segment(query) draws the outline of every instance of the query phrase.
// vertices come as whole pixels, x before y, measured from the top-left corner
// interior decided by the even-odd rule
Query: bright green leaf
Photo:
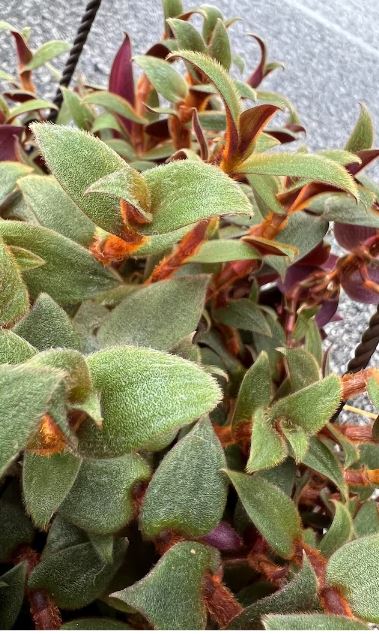
[[[34,368],[29,368],[23,365],[13,366],[2,364],[0,368],[0,390],[2,397],[0,408],[0,417],[2,424],[0,431],[0,470],[2,474],[12,461],[25,446],[31,434],[36,428],[41,418],[47,411],[50,403],[63,378],[63,373],[51,368],[39,368],[37,373]]]
[[[296,540],[301,536],[301,520],[294,503],[281,489],[267,481],[264,477],[257,475],[250,476],[239,472],[226,470],[248,515],[258,530],[275,552],[282,557],[290,559],[293,554]]]
[[[56,454],[50,457],[40,456],[26,452],[23,463],[23,491],[26,508],[36,526],[40,528],[45,529],[54,514],[72,487],[80,467],[81,459],[70,453]]]
[[[2,630],[10,630],[16,620],[22,605],[24,596],[27,566],[26,562],[20,562],[0,577],[0,623]]]
[[[4,329],[5,330],[0,329],[0,363],[18,364],[28,359],[34,355],[37,350],[27,341],[10,330]]]
[[[352,535],[353,529],[353,525],[351,516],[347,507],[340,502],[335,500],[333,500],[335,507],[335,514],[332,523],[327,532],[323,537],[319,545],[319,549],[324,556],[329,557],[339,548],[349,541]]]
[[[336,586],[343,592],[353,611],[359,617],[373,623],[379,623],[379,534],[359,538],[346,544],[334,553],[329,560],[326,572],[326,583],[331,586]]]
[[[0,161],[0,200],[3,200],[8,194],[12,192],[16,185],[19,179],[27,175],[32,172],[32,168],[25,165],[21,163],[14,161]]]
[[[0,234],[8,245],[17,246],[30,250],[46,262],[44,266],[23,272],[22,276],[31,294],[35,298],[42,292],[47,292],[57,303],[70,304],[80,302],[97,294],[118,285],[119,281],[117,275],[97,262],[93,256],[82,246],[51,230],[41,226],[34,226],[25,222],[6,220],[8,221],[0,221]]]
[[[144,176],[151,193],[151,212],[153,216],[153,222],[149,225],[145,225],[144,230],[145,234],[167,233],[186,225],[188,225],[203,219],[233,213],[243,213],[252,215],[253,211],[250,202],[240,186],[217,167],[197,161],[187,160],[183,161],[174,161],[166,165],[160,166],[145,172]]]
[[[198,537],[212,531],[221,521],[226,502],[227,486],[225,476],[219,471],[227,466],[221,445],[208,420],[203,420],[167,453],[155,473],[145,494],[140,517],[140,524],[143,534],[150,538],[167,529],[192,537]]]
[[[269,420],[263,408],[258,408],[255,412],[252,428],[250,453],[246,467],[246,471],[250,473],[257,471],[274,467],[281,463],[287,457],[287,451],[284,441],[274,428]]]
[[[358,195],[356,186],[353,179],[349,174],[342,166],[335,162],[318,155],[299,153],[294,154],[281,152],[276,154],[254,154],[242,164],[238,166],[238,172],[246,174],[264,174],[280,176],[287,176],[305,178],[314,181],[326,183],[344,190],[352,194],[356,197]]]
[[[183,629],[188,630],[205,629],[206,623],[206,613],[202,597],[202,588],[204,576],[208,570],[213,570],[218,566],[216,551],[195,542],[188,541],[179,543],[170,548],[158,562],[148,575],[132,586],[111,595],[110,596],[142,613],[155,629]]]
[[[55,179],[51,176],[30,175],[21,179],[19,185],[27,205],[38,223],[47,228],[51,229],[64,236],[87,247],[92,241],[94,237],[96,226],[79,208],[66,193]]]
[[[61,515],[68,521],[84,530],[100,534],[114,533],[130,522],[133,516],[133,507],[132,490],[134,485],[140,481],[148,479],[150,475],[149,465],[138,454],[127,454],[118,458],[104,459],[84,459],[82,463],[77,477],[71,490],[60,508]]]
[[[136,55],[134,60],[143,70],[151,83],[159,94],[163,96],[167,101],[176,103],[183,100],[187,96],[188,90],[187,84],[180,74],[166,61],[158,58],[147,55]]]
[[[41,293],[35,302],[32,309],[25,318],[16,325],[14,331],[18,336],[23,338],[33,346],[39,350],[44,350],[51,347],[60,348],[69,348],[78,349],[80,346],[80,340],[73,328],[70,319],[63,309],[47,294]]]
[[[291,423],[303,428],[308,434],[313,434],[320,430],[329,420],[337,409],[341,398],[342,390],[341,381],[336,375],[329,375],[329,376],[279,400],[274,404],[271,410],[271,416],[272,420],[290,421]]]
[[[120,455],[128,451],[142,448],[155,449],[168,443],[167,439],[184,425],[191,422],[212,410],[220,398],[220,391],[214,379],[193,363],[161,352],[141,347],[129,347],[110,348],[93,354],[87,358],[95,388],[101,392],[101,405],[104,420],[102,430],[95,430],[93,424],[89,429],[84,423],[81,427],[80,435],[83,446],[103,448],[106,454]]]
[[[257,250],[245,243],[239,240],[233,240],[222,239],[218,240],[210,240],[203,243],[197,253],[189,259],[190,262],[211,263],[222,263],[237,260],[251,260],[260,259],[261,257]]]
[[[83,98],[81,103],[100,106],[131,121],[141,124],[147,123],[145,119],[137,114],[129,102],[120,96],[107,91],[99,90],[90,93]]]
[[[372,119],[366,105],[364,103],[360,103],[360,114],[358,119],[346,144],[345,149],[351,152],[357,152],[363,150],[369,149],[372,147],[374,140],[374,128]]]
[[[243,421],[250,420],[254,414],[255,410],[260,407],[267,407],[271,401],[272,395],[272,386],[270,366],[267,354],[262,351],[253,365],[249,368],[245,374],[240,387],[232,420],[232,425],[236,426]]]
[[[338,460],[329,448],[316,437],[310,438],[310,443],[308,451],[303,459],[303,463],[307,466],[331,480],[339,489],[346,499],[347,489],[344,479],[340,462]]]
[[[301,630],[305,631],[312,630],[362,630],[369,629],[364,623],[341,616],[326,614],[315,613],[313,614],[290,614],[286,615],[270,614],[263,618],[263,623],[266,630],[292,630],[290,631]]]
[[[203,311],[208,280],[208,275],[183,277],[155,283],[145,287],[140,287],[120,303],[102,323],[98,333],[98,340],[102,346],[123,345],[141,345],[161,350],[170,350],[182,339],[195,331]]]

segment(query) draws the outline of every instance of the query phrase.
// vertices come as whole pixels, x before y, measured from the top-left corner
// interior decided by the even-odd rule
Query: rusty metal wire
[[[53,102],[58,109],[51,111],[48,118],[50,122],[55,122],[62,104],[63,98],[61,87],[68,87],[70,83],[84,46],[95,18],[97,12],[101,4],[101,0],[91,0],[87,5],[70,52]]]

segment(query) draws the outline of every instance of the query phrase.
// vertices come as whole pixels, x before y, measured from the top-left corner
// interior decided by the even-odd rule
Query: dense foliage
[[[342,403],[366,391],[379,410],[379,374],[373,369],[339,377],[329,371],[328,355],[322,345],[325,324],[336,318],[341,287],[355,300],[377,303],[379,292],[378,187],[360,172],[376,157],[371,119],[365,105],[344,148],[311,153],[304,145],[304,129],[292,104],[282,95],[260,89],[262,80],[280,64],[268,61],[265,43],[254,34],[261,55],[256,70],[245,72],[245,62],[231,50],[228,32],[234,22],[209,5],[184,12],[180,0],[164,0],[164,36],[145,54],[133,58],[127,34],[114,60],[107,90],[80,82],[73,91],[66,89],[56,125],[47,122],[54,105],[36,95],[33,71],[44,65],[55,73],[50,61],[68,49],[64,42],[49,42],[33,53],[28,32],[0,22],[15,40],[18,63],[16,76],[1,70],[0,79],[8,84],[0,100],[0,527],[0,624],[2,628],[137,629],[363,629],[379,621],[379,520],[375,487],[379,481],[379,427],[361,412],[362,424],[340,424],[335,415]],[[325,238],[330,227],[346,254],[335,256]],[[281,147],[294,142],[292,152]]]

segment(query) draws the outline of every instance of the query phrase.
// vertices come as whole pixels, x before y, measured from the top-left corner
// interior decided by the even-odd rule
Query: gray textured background
[[[245,57],[248,69],[254,67],[258,58],[258,49],[246,34],[253,31],[259,34],[268,42],[270,58],[285,62],[285,71],[278,71],[264,82],[264,88],[280,91],[293,100],[308,131],[307,142],[312,149],[342,147],[359,113],[358,101],[364,100],[372,113],[375,123],[379,123],[379,0],[225,0],[208,0],[220,8],[227,16],[238,15],[244,18],[244,22],[237,22],[230,30],[235,47]],[[149,44],[159,38],[163,26],[160,0],[103,0],[79,67],[89,80],[105,83],[112,58],[122,38],[122,32],[128,30],[136,53],[144,52]],[[53,3],[39,0],[0,0],[0,18],[13,23],[20,28],[27,25],[32,27],[32,45],[36,47],[48,39],[62,38],[72,41],[86,3],[78,0],[57,0]],[[344,298],[341,305],[344,321],[328,326],[329,341],[332,345],[332,363],[335,368],[343,370],[374,308],[353,303]],[[0,32],[0,68],[7,69],[13,64],[13,52],[7,35]],[[185,0],[185,7],[199,4]],[[48,88],[46,76],[41,76],[41,81]]]

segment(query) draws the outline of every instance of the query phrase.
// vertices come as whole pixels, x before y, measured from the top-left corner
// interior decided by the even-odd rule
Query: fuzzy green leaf
[[[170,350],[182,339],[195,331],[198,325],[204,306],[206,290],[209,278],[205,275],[184,277],[158,282],[145,287],[141,287],[121,302],[103,322],[98,333],[98,339],[101,346],[124,345],[141,345],[161,350]]]
[[[172,67],[167,61],[147,55],[136,55],[134,60],[143,70],[156,91],[167,100],[175,103],[183,100],[187,96],[188,90],[187,84],[180,74],[176,71]]]
[[[281,463],[286,458],[287,454],[285,443],[274,428],[268,419],[266,413],[263,408],[259,408],[255,411],[251,437],[251,444],[249,458],[246,467],[246,471],[250,473],[257,471],[274,467]]]
[[[10,193],[11,193],[17,184],[18,180],[32,172],[32,168],[15,161],[0,161],[0,201],[4,198]]]
[[[118,201],[99,193],[89,195],[85,193],[90,186],[101,178],[117,171],[125,169],[134,173],[133,169],[127,166],[124,160],[102,141],[84,131],[62,126],[45,124],[33,124],[32,128],[47,164],[52,173],[69,196],[84,213],[99,226],[108,231],[122,235],[122,228],[123,224]]]
[[[216,23],[212,35],[208,48],[208,53],[211,57],[219,62],[227,71],[230,69],[232,58],[231,50],[228,33],[223,20],[219,18]],[[180,48],[186,48],[185,46]]]
[[[288,369],[290,384],[293,392],[295,392],[306,387],[311,384],[320,380],[320,369],[316,360],[312,354],[301,348],[286,348],[280,350],[285,356]]]
[[[168,164],[146,171],[144,176],[151,193],[151,212],[153,216],[153,223],[144,226],[144,233],[148,234],[161,233],[168,233],[183,226],[188,225],[203,219],[233,213],[244,213],[252,215],[253,210],[250,202],[240,186],[217,167],[202,162],[191,160],[175,161]]]
[[[341,447],[343,449],[344,457],[344,467],[349,468],[353,464],[359,459],[359,451],[357,447],[351,442],[347,438],[343,433],[339,431],[337,427],[331,423],[327,423],[326,427]]]
[[[124,622],[113,619],[107,618],[93,618],[82,618],[70,621],[63,624],[60,629],[65,630],[110,630],[114,629],[118,630],[127,629],[133,629]]]
[[[66,193],[53,176],[47,176],[31,175],[20,179],[19,186],[22,192],[28,207],[38,223],[84,246],[88,246],[93,239],[95,232],[96,226],[79,208]]]
[[[222,517],[226,502],[227,484],[220,470],[227,466],[221,445],[208,419],[200,422],[178,443],[170,451],[161,462],[152,479],[145,495],[140,517],[141,530],[147,537],[152,538],[164,530],[169,529],[191,537],[198,537],[208,533],[218,525]]]
[[[362,630],[369,629],[364,623],[341,616],[326,614],[315,613],[313,614],[292,614],[284,615],[270,614],[263,618],[263,623],[266,630],[301,630],[305,631],[310,630]]]
[[[80,302],[97,294],[118,285],[119,281],[116,274],[99,264],[89,252],[77,243],[51,230],[41,226],[34,226],[24,222],[6,220],[8,221],[0,221],[0,234],[8,245],[17,246],[30,250],[46,262],[45,266],[23,272],[22,276],[31,294],[34,298],[41,292],[47,292],[57,303],[70,304]]]
[[[125,540],[119,539],[115,541],[113,563],[105,565],[96,553],[92,545],[88,542],[70,546],[56,552],[43,553],[41,560],[33,570],[29,578],[29,587],[33,590],[42,588],[48,590],[58,607],[71,610],[80,608],[90,603],[104,594],[111,580],[122,563],[126,548]]]
[[[231,148],[236,149],[238,145],[239,132],[240,102],[240,98],[235,84],[223,66],[217,61],[208,55],[194,51],[186,51],[180,50],[172,53],[168,56],[170,60],[177,57],[191,63],[197,70],[200,70],[217,89],[224,103],[226,114],[226,124]]]
[[[214,315],[217,321],[237,329],[241,329],[250,331],[269,336],[271,335],[271,330],[269,325],[265,318],[265,314],[256,303],[246,298],[231,301],[226,308],[221,308],[215,311]]]
[[[24,339],[13,332],[9,330],[5,330],[0,329],[0,363],[18,364],[30,358],[36,353],[36,349]]]
[[[251,476],[233,471],[227,470],[227,474],[230,478],[247,513],[251,520],[273,550],[282,557],[290,559],[293,554],[296,540],[301,536],[301,520],[294,503],[284,492],[261,476],[255,475]]]
[[[302,153],[296,153],[294,154],[281,152],[276,154],[254,154],[242,164],[238,166],[238,172],[246,174],[266,174],[276,176],[285,176],[305,178],[313,181],[326,183],[348,192],[357,197],[358,193],[356,184],[351,176],[342,166],[335,162],[322,156]]]
[[[206,613],[202,598],[202,586],[205,573],[209,570],[213,570],[217,567],[218,559],[215,550],[195,542],[188,541],[179,543],[170,548],[146,577],[131,586],[110,596],[142,613],[155,629],[183,629],[188,630],[205,629],[206,623]]]
[[[38,350],[43,350],[53,347],[78,349],[80,345],[79,337],[75,331],[67,314],[50,296],[45,293],[41,293],[36,300],[32,309],[25,318],[16,325],[14,331],[18,336],[23,338]]]
[[[60,513],[65,519],[84,530],[99,534],[114,533],[129,523],[133,515],[132,489],[137,482],[148,479],[150,475],[149,465],[138,454],[127,454],[118,458],[95,460],[97,459],[84,459],[80,468],[79,473],[71,490],[60,508]]]
[[[333,500],[335,507],[335,514],[332,523],[327,532],[323,537],[320,543],[319,548],[321,552],[324,556],[329,557],[339,548],[349,541],[352,535],[353,529],[353,525],[351,516],[347,507],[340,502],[335,500]]]
[[[332,555],[328,563],[326,574],[326,584],[337,587],[343,592],[353,611],[359,617],[373,623],[379,623],[379,534],[359,538],[344,545]]]
[[[70,44],[64,41],[60,40],[52,40],[45,43],[36,50],[33,54],[32,60],[23,66],[24,70],[33,70],[45,64],[50,61],[56,57],[61,55],[69,51],[71,46]]]
[[[374,140],[374,128],[372,119],[368,110],[364,103],[360,103],[360,114],[358,119],[346,144],[345,149],[354,153],[362,150],[369,149],[372,147]]]
[[[46,528],[53,515],[67,495],[73,484],[80,468],[81,459],[70,453],[56,454],[50,457],[36,455],[26,452],[23,463],[23,491],[26,508],[36,526],[42,529]]]
[[[24,544],[30,544],[34,537],[34,530],[30,518],[26,516],[18,484],[13,478],[0,497],[0,523],[1,527],[0,538],[0,562],[8,561],[19,545]]]
[[[10,250],[0,237],[0,326],[12,324],[23,316],[27,311],[29,307],[29,299],[27,289],[24,283],[19,269],[16,263],[16,259]]]
[[[354,519],[354,530],[357,537],[361,537],[375,533],[379,533],[379,511],[377,502],[374,500],[369,500],[362,505]]]
[[[67,110],[69,115],[77,127],[84,130],[90,130],[94,133],[101,129],[104,121],[100,120],[101,115],[95,119],[94,115],[90,108],[85,104],[82,101],[78,94],[67,88],[61,86],[61,90],[63,94],[63,107]],[[104,117],[108,115],[108,113],[104,113]],[[119,127],[116,121],[116,129]],[[112,114],[108,116],[112,118]]]
[[[20,271],[28,270],[32,269],[37,268],[46,264],[44,260],[35,254],[28,250],[21,247],[15,246],[11,246],[9,249],[13,256],[15,260],[17,266]]]
[[[186,49],[200,52],[204,52],[205,48],[205,44],[201,35],[191,23],[178,18],[169,18],[167,22],[174,34],[177,42],[180,49]]]
[[[33,111],[46,109],[53,110],[57,110],[57,106],[52,102],[44,99],[34,98],[25,101],[21,103],[17,106],[11,109],[7,117],[7,122],[9,122],[15,118],[22,115]]]
[[[232,421],[233,426],[237,426],[242,421],[250,420],[255,411],[258,407],[267,407],[271,401],[272,395],[272,387],[271,374],[268,356],[265,352],[261,352],[255,362],[246,372],[242,381],[238,395]]]
[[[245,243],[239,240],[233,240],[222,239],[218,240],[210,240],[202,244],[198,252],[188,260],[191,262],[210,263],[222,263],[237,260],[247,260],[260,259],[261,257],[257,250]]]
[[[302,428],[309,434],[314,434],[322,428],[329,420],[338,407],[341,398],[342,390],[340,379],[334,375],[329,376],[279,400],[274,404],[271,410],[271,414],[272,420],[277,420],[288,421]]]
[[[340,462],[338,460],[329,448],[316,437],[310,438],[310,443],[308,451],[303,459],[303,463],[307,466],[331,480],[339,489],[344,497],[346,498],[347,494],[347,488],[344,479]]]
[[[100,179],[90,186],[86,191],[87,194],[100,193],[112,196],[116,199],[122,199],[128,202],[133,208],[137,209],[147,222],[151,221],[152,217],[148,210],[150,207],[150,194],[144,177],[138,172],[126,164],[124,169],[112,173]]]
[[[283,434],[287,440],[292,451],[294,459],[297,464],[302,463],[307,452],[309,447],[309,438],[305,431],[301,427],[297,426],[291,426],[287,424],[282,426],[281,430]]]
[[[103,426],[101,431],[81,425],[80,435],[83,446],[103,448],[106,454],[120,455],[128,451],[144,448],[153,450],[166,445],[168,440],[178,429],[207,413],[214,408],[220,397],[220,391],[214,379],[197,366],[186,360],[146,348],[129,346],[111,348],[93,354],[87,359],[93,379],[95,388],[101,392],[101,404],[103,416]]]
[[[147,123],[145,119],[137,114],[131,105],[127,100],[120,96],[104,90],[99,90],[89,93],[91,94],[85,96],[82,100],[82,104],[90,104],[100,106],[111,112],[115,113],[131,121],[141,124]]]
[[[55,368],[65,372],[65,383],[69,400],[76,403],[86,400],[90,395],[93,389],[88,367],[85,358],[77,350],[63,349],[49,349],[40,352],[32,357],[26,364],[29,367],[37,367],[42,366]]]
[[[240,103],[238,94],[234,83],[231,78],[221,64],[208,55],[202,53],[185,50],[179,50],[170,54],[168,58],[180,58],[190,63],[207,76],[210,82],[217,88],[224,103],[227,114],[227,118],[230,119],[235,134],[238,139],[238,128],[240,112]]]
[[[0,390],[2,397],[0,408],[0,417],[2,424],[0,431],[0,473],[3,473],[12,461],[25,446],[31,434],[35,429],[41,418],[48,410],[51,399],[61,383],[64,376],[62,372],[49,368],[40,368],[37,373],[34,368],[29,368],[23,365],[13,366],[2,364],[0,368]]]
[[[3,630],[8,630],[12,628],[21,608],[23,602],[27,567],[25,562],[21,562],[12,568],[0,577],[0,625]]]
[[[232,620],[227,629],[237,629],[248,630],[261,628],[262,624],[259,618],[271,612],[284,613],[305,610],[310,610],[318,608],[317,599],[317,580],[314,570],[305,555],[302,569],[280,590],[255,602],[246,608],[239,616]]]

